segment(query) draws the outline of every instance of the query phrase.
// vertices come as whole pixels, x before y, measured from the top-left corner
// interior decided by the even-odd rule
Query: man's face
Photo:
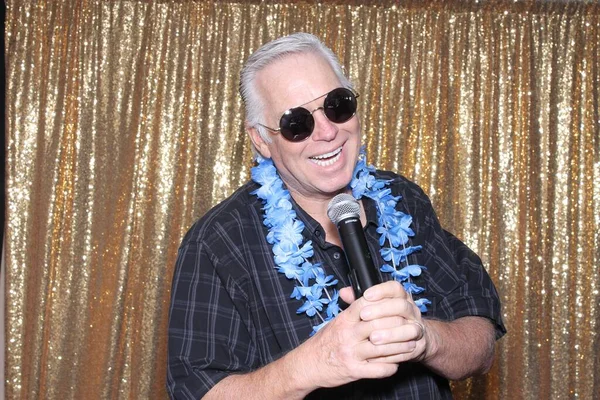
[[[265,144],[254,129],[250,131],[253,142],[262,155],[273,160],[281,177],[298,202],[299,197],[328,200],[345,188],[351,179],[360,148],[360,124],[356,115],[344,123],[336,124],[328,120],[321,109],[313,113],[315,125],[312,135],[302,142],[290,142],[279,133],[269,131],[273,142]],[[257,88],[264,101],[265,111],[262,124],[274,128],[279,128],[279,119],[286,110],[300,105],[310,111],[323,106],[324,95],[332,90],[342,85],[327,62],[319,56],[309,53],[291,55],[279,60],[260,71],[256,78]]]

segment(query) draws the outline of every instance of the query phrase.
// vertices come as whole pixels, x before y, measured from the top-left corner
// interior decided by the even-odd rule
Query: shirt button
[[[320,230],[317,230],[314,232],[315,236],[319,237],[321,234]]]
[[[333,255],[334,259],[336,260],[340,259],[341,255],[339,252],[335,252]]]

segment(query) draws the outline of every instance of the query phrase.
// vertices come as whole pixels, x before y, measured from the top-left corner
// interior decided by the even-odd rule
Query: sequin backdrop
[[[327,3],[108,1],[8,1],[6,28],[7,113],[6,208],[6,397],[12,399],[164,398],[167,318],[171,278],[178,243],[193,221],[247,180],[252,157],[243,129],[241,101],[237,93],[239,71],[244,59],[263,42],[299,30],[316,33],[335,50],[360,93],[360,115],[370,161],[413,178],[429,193],[443,223],[481,255],[502,296],[508,335],[498,343],[496,363],[488,376],[453,385],[457,398],[522,399],[600,398],[599,324],[600,246],[600,7],[596,2],[448,1],[367,2],[339,1]]]

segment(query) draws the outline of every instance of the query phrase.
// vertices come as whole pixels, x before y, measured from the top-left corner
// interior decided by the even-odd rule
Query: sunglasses
[[[301,106],[289,109],[281,116],[278,129],[271,128],[261,124],[257,124],[274,132],[280,132],[285,139],[292,142],[299,142],[308,138],[313,132],[315,123],[313,113],[322,109],[326,117],[333,123],[340,124],[349,120],[355,115],[357,107],[357,102],[356,100],[359,95],[346,88],[337,88],[304,104],[305,105],[323,97],[325,97],[322,107],[315,108],[312,112]]]

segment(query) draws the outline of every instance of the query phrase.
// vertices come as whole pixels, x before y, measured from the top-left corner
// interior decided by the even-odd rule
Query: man
[[[243,399],[298,399],[305,398],[350,399],[451,398],[448,381],[487,372],[492,364],[495,340],[504,334],[497,294],[478,257],[453,236],[442,229],[426,195],[416,185],[395,174],[367,168],[360,161],[360,126],[356,111],[356,97],[334,54],[312,35],[296,34],[269,42],[250,56],[242,72],[241,92],[247,111],[246,126],[260,164],[253,171],[253,179],[200,219],[187,234],[181,245],[174,278],[169,328],[168,389],[172,398]],[[359,198],[360,216],[373,260],[383,280],[356,299],[347,277],[348,270],[337,228],[327,215],[328,202],[339,193],[351,193]],[[385,221],[398,221],[391,228]],[[343,311],[338,304],[349,304]]]

